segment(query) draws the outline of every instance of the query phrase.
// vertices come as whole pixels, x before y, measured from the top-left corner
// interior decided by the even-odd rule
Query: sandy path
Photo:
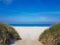
[[[43,44],[36,40],[24,39],[26,40],[21,40],[17,41],[14,45],[43,45]]]
[[[39,37],[41,33],[45,31],[45,29],[50,28],[48,27],[40,27],[36,26],[35,28],[35,26],[31,27],[26,27],[16,26],[14,27],[22,39],[29,38],[35,40],[37,40]]]

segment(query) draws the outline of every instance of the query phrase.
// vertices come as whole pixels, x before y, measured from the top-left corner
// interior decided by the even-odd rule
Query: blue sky
[[[1,22],[5,22],[11,24],[34,24],[47,23],[51,23],[60,22],[60,0],[0,0],[0,20]]]

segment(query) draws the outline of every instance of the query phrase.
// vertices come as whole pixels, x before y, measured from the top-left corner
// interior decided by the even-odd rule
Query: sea
[[[16,26],[52,26],[54,24],[11,24],[9,25]]]

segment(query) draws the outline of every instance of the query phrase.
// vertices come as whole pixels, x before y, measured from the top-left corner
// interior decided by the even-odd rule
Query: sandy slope
[[[43,44],[36,40],[24,39],[26,40],[20,40],[15,43],[15,45],[43,45]]]
[[[19,34],[21,36],[22,40],[16,41],[15,44],[11,44],[14,45],[43,45],[38,41],[37,40],[42,32],[46,29],[50,27],[23,27],[17,26],[15,27],[14,27]]]
[[[21,37],[22,39],[29,38],[33,40],[34,40],[38,39],[40,35],[45,29],[50,28],[48,27],[37,27],[39,26],[28,27],[18,26],[14,26],[14,27]]]
[[[40,43],[42,42],[37,41],[37,40],[42,32],[46,29],[50,27],[22,27],[16,26],[18,27],[14,27],[19,34],[21,36],[22,40],[16,41],[15,44],[11,44],[14,45],[44,45]]]

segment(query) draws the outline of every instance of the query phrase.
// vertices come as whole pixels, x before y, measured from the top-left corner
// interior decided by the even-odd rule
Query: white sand
[[[26,40],[20,40],[15,43],[15,45],[44,45],[42,43],[36,40],[24,39]]]
[[[13,44],[10,45],[44,45],[42,43],[37,40],[42,32],[44,32],[45,28],[46,29],[50,27],[22,27],[16,26],[14,27],[22,39],[22,40],[17,41]]]
[[[26,27],[14,26],[14,27],[21,37],[23,39],[29,39],[27,38],[34,40],[38,39],[40,35],[45,29],[50,28],[48,27]]]

